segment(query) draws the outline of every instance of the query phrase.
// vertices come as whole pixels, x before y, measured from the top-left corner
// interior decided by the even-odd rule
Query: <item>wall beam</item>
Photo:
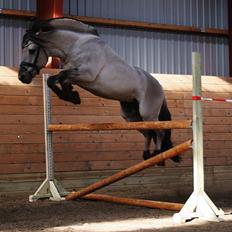
[[[106,18],[101,18],[82,16],[68,16],[89,24],[100,25],[115,27],[117,27],[135,29],[149,30],[156,31],[160,31],[169,32],[180,33],[199,34],[207,36],[220,36],[227,37],[230,35],[229,34],[228,30],[211,28],[200,28],[192,26],[185,26],[170,24],[163,24],[153,23],[134,21],[123,20]],[[6,9],[0,9],[0,15],[10,16],[17,17],[25,17],[23,18],[32,17],[36,17],[35,12],[31,11],[12,10]]]

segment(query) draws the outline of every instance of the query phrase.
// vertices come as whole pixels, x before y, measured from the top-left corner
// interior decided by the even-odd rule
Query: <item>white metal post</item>
[[[174,221],[181,223],[194,218],[202,218],[207,220],[211,220],[218,221],[224,215],[223,211],[218,209],[210,199],[204,191],[204,171],[203,148],[203,127],[202,102],[199,100],[193,100],[193,123],[192,127],[193,133],[193,166],[194,190],[192,194],[185,204],[181,211],[174,215]],[[201,96],[201,58],[199,53],[193,51],[192,56],[192,68],[193,88],[192,92],[193,96]]]
[[[49,198],[56,201],[61,200],[63,195],[64,196],[68,194],[67,193],[63,187],[61,185],[54,177],[54,160],[52,142],[52,134],[53,133],[48,130],[48,126],[51,122],[51,92],[47,85],[47,80],[49,76],[49,74],[43,74],[43,92],[44,114],[44,126],[45,144],[46,166],[46,178],[35,193],[33,195],[29,196],[29,201],[34,201],[38,199],[45,198]]]
[[[193,134],[193,150],[194,154],[193,163],[194,188],[194,192],[198,192],[196,193],[201,194],[204,192],[204,170],[203,149],[203,122],[202,105],[202,101],[198,100],[193,100],[193,128],[192,126]],[[193,87],[192,94],[194,96],[201,96],[201,58],[199,53],[193,53],[192,58],[192,73],[193,77],[192,84],[192,89]]]

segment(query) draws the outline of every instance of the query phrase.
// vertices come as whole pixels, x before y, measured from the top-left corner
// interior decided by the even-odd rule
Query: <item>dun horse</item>
[[[162,121],[171,120],[171,115],[167,106],[164,93],[162,88],[158,81],[149,74],[140,68],[130,66],[107,45],[99,36],[97,32],[93,27],[76,20],[68,18],[57,18],[44,21],[40,21],[34,22],[23,38],[22,48],[23,50],[23,56],[19,72],[19,80],[27,84],[31,83],[34,76],[39,73],[40,69],[44,67],[48,61],[48,57],[59,57],[63,65],[63,69],[58,75],[52,76],[48,79],[48,85],[55,93],[59,98],[76,104],[80,104],[81,100],[78,92],[73,90],[73,85],[77,85],[100,97],[119,101],[123,118],[128,121]],[[143,158],[146,159],[172,147],[171,136],[171,130],[144,130],[140,132],[144,135],[145,139]],[[155,144],[155,150],[150,152],[151,139]],[[176,162],[180,162],[180,158],[177,156],[171,159]]]

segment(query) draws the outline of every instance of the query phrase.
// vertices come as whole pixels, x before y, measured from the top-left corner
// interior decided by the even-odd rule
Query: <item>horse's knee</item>
[[[58,78],[57,76],[50,76],[49,78],[48,76],[47,83],[48,87],[52,88],[56,85]]]

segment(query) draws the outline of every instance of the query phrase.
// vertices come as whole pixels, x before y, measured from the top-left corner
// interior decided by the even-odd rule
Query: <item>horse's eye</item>
[[[34,49],[29,49],[29,54],[33,55],[34,54],[36,50]]]

